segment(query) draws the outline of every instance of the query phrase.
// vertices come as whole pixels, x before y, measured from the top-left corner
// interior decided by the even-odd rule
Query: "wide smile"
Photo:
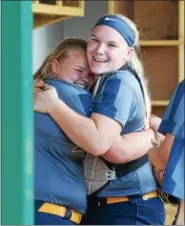
[[[81,88],[86,89],[88,88],[89,84],[90,83],[87,83],[83,82],[85,83],[78,81],[73,82],[74,84]]]
[[[109,61],[104,59],[103,59],[92,56],[92,58],[95,62],[100,63],[107,63]]]

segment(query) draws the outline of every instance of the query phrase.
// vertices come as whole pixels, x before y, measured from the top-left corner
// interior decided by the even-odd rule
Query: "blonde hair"
[[[46,58],[40,67],[36,72],[34,75],[34,79],[45,79],[49,77],[52,73],[51,62],[54,60],[60,61],[64,59],[69,57],[69,50],[79,49],[80,50],[86,51],[87,47],[87,42],[84,40],[80,38],[65,38],[67,39],[63,39],[59,44]]]
[[[134,32],[135,36],[135,42],[133,46],[134,51],[129,62],[131,63],[133,69],[135,70],[141,81],[141,83],[143,90],[145,106],[146,109],[145,126],[147,129],[149,126],[149,120],[151,113],[151,101],[150,94],[148,86],[148,82],[144,74],[144,71],[142,63],[139,58],[138,55],[140,51],[139,40],[139,33],[135,23],[133,21],[123,15],[117,14],[116,15],[128,23],[128,24]]]

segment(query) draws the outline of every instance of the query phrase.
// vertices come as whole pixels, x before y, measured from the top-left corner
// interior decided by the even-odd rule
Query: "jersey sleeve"
[[[165,112],[163,119],[159,128],[159,132],[163,134],[165,134],[169,133],[175,136],[182,125],[183,122],[184,124],[184,81],[180,83],[174,92],[171,99],[169,104]]]
[[[117,78],[108,79],[104,85],[103,85],[95,99],[93,105],[92,112],[104,115],[113,119],[117,121],[124,127],[130,116],[135,106],[136,100],[136,96],[135,89],[123,79],[118,78],[116,77]]]
[[[93,100],[91,95],[89,94],[90,95],[84,94],[80,94],[79,97],[83,110],[84,114],[88,117],[90,117],[91,111]]]

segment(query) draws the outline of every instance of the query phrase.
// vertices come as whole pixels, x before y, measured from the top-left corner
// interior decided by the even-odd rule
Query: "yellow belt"
[[[108,204],[118,203],[121,202],[125,202],[129,201],[129,197],[108,197],[107,199],[106,197],[107,203]],[[143,195],[142,198],[145,200],[150,199],[148,198],[153,198],[158,196],[156,191],[154,191]]]
[[[63,206],[55,205],[57,204],[48,203],[44,203],[38,210],[38,212],[42,212],[52,214],[59,216],[62,216],[60,217],[64,218],[66,214],[69,209]],[[69,210],[71,211],[71,215],[69,219],[71,221],[77,224],[79,224],[81,220],[82,216],[82,214],[73,210]]]

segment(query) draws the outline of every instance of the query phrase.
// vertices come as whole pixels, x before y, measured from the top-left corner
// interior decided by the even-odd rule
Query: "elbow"
[[[85,141],[87,142],[83,143],[85,147],[84,148],[84,149],[86,152],[91,154],[95,156],[101,156],[105,154],[110,148],[111,144],[110,142],[107,142],[107,139],[100,139],[100,136],[96,136],[94,139],[91,137],[92,138]]]
[[[127,158],[124,158],[120,159],[118,162],[117,160],[117,164],[124,164],[129,162],[133,160],[128,158]]]
[[[100,145],[95,145],[97,144],[90,146],[92,147],[87,148],[87,150],[86,151],[94,156],[100,156],[104,155],[107,151],[107,148],[104,147]]]
[[[106,155],[103,155],[103,158],[110,162],[117,164],[121,164],[126,163],[130,161],[130,157],[129,159],[128,156],[124,154],[117,150],[110,149],[109,151],[104,154]]]

